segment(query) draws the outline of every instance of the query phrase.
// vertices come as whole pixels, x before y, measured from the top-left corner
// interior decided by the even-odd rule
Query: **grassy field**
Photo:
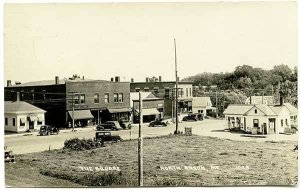
[[[296,183],[297,175],[297,152],[293,151],[294,145],[298,142],[281,142],[277,143],[271,142],[260,143],[223,140],[217,138],[198,136],[167,136],[163,137],[144,139],[144,186],[219,186],[242,185],[291,185]],[[65,150],[57,150],[21,155],[17,155],[17,163],[13,164],[6,164],[5,169],[6,185],[14,187],[67,187],[90,186],[137,186],[137,141],[133,140],[109,145],[98,149],[77,152]],[[109,168],[119,167],[120,171],[101,171]]]

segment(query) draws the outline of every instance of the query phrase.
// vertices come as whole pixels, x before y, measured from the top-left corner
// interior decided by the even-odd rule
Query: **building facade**
[[[149,81],[148,77],[147,79],[146,77],[146,82],[135,82],[131,81],[130,86],[130,92],[140,92],[138,91],[147,92],[152,92],[156,97],[161,98],[164,100],[164,108],[163,115],[166,117],[170,117],[174,114],[175,106],[175,98],[176,82],[174,81],[162,81],[160,76],[158,81]],[[191,108],[191,104],[193,95],[192,83],[188,82],[178,82],[178,110],[180,111],[184,111],[188,112]]]
[[[43,81],[33,82],[15,85],[9,85],[4,89],[5,95],[5,100],[13,101],[16,97],[16,93],[20,92],[20,99],[47,111],[45,115],[45,120],[46,124],[51,124],[60,127],[70,127],[70,126],[74,117],[76,127],[77,126],[84,126],[99,123],[110,120],[117,120],[122,117],[129,118],[130,116],[130,82],[120,82],[119,77],[115,77],[115,80],[108,81],[100,80],[89,80],[82,78],[72,78],[61,80],[60,81],[57,76],[54,81]]]
[[[282,105],[264,105],[266,104],[250,105],[240,104],[238,105],[229,105],[224,112],[226,124],[226,126],[230,129],[234,128],[243,131],[247,133],[275,134],[282,133],[291,129],[291,124],[290,113],[286,106]]]
[[[15,132],[19,133],[20,132],[25,132],[29,130],[39,130],[41,126],[45,124],[44,115],[46,111],[39,108],[28,103],[21,101],[5,101],[4,104],[4,122],[5,120],[4,127],[5,131]]]
[[[163,118],[164,108],[164,99],[162,98],[158,98],[155,96],[150,92],[142,92],[142,97],[143,101],[142,105],[143,111],[142,109],[143,118],[143,122],[150,122],[156,119],[157,118]],[[139,120],[139,92],[131,92],[130,94],[132,113],[132,119],[133,123],[137,123]]]

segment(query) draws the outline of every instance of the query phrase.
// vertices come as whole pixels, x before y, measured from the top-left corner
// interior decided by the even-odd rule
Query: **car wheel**
[[[50,132],[47,132],[48,137],[50,134]]]
[[[168,125],[165,123],[161,124],[166,127]]]
[[[185,118],[183,118],[182,121],[187,121],[187,119]]]
[[[150,122],[149,127],[154,127],[154,125],[155,124],[151,123]]]

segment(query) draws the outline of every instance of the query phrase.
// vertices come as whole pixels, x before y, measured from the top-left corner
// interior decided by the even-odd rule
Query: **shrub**
[[[75,138],[67,140],[64,143],[64,147],[65,149],[69,149],[78,151],[94,149],[100,147],[101,145],[101,143],[97,142],[92,139],[82,139]]]

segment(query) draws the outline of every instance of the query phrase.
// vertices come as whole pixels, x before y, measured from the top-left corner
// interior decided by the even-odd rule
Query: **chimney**
[[[163,81],[162,80],[162,77],[160,75],[159,77],[159,82]]]
[[[59,83],[59,77],[57,76],[55,76],[55,84],[58,85]]]
[[[279,91],[280,99],[280,106],[283,106],[284,102],[283,93],[282,91]]]
[[[17,92],[17,100],[15,101],[20,101],[20,92]]]
[[[11,85],[11,80],[7,80],[7,87],[10,87]]]
[[[111,78],[111,82],[114,82],[114,78],[112,76]]]
[[[132,79],[131,77],[131,83],[135,82],[134,81],[133,77]]]
[[[120,76],[115,76],[115,82],[120,82]]]
[[[146,78],[146,82],[148,83],[149,82],[149,78],[147,76]]]

